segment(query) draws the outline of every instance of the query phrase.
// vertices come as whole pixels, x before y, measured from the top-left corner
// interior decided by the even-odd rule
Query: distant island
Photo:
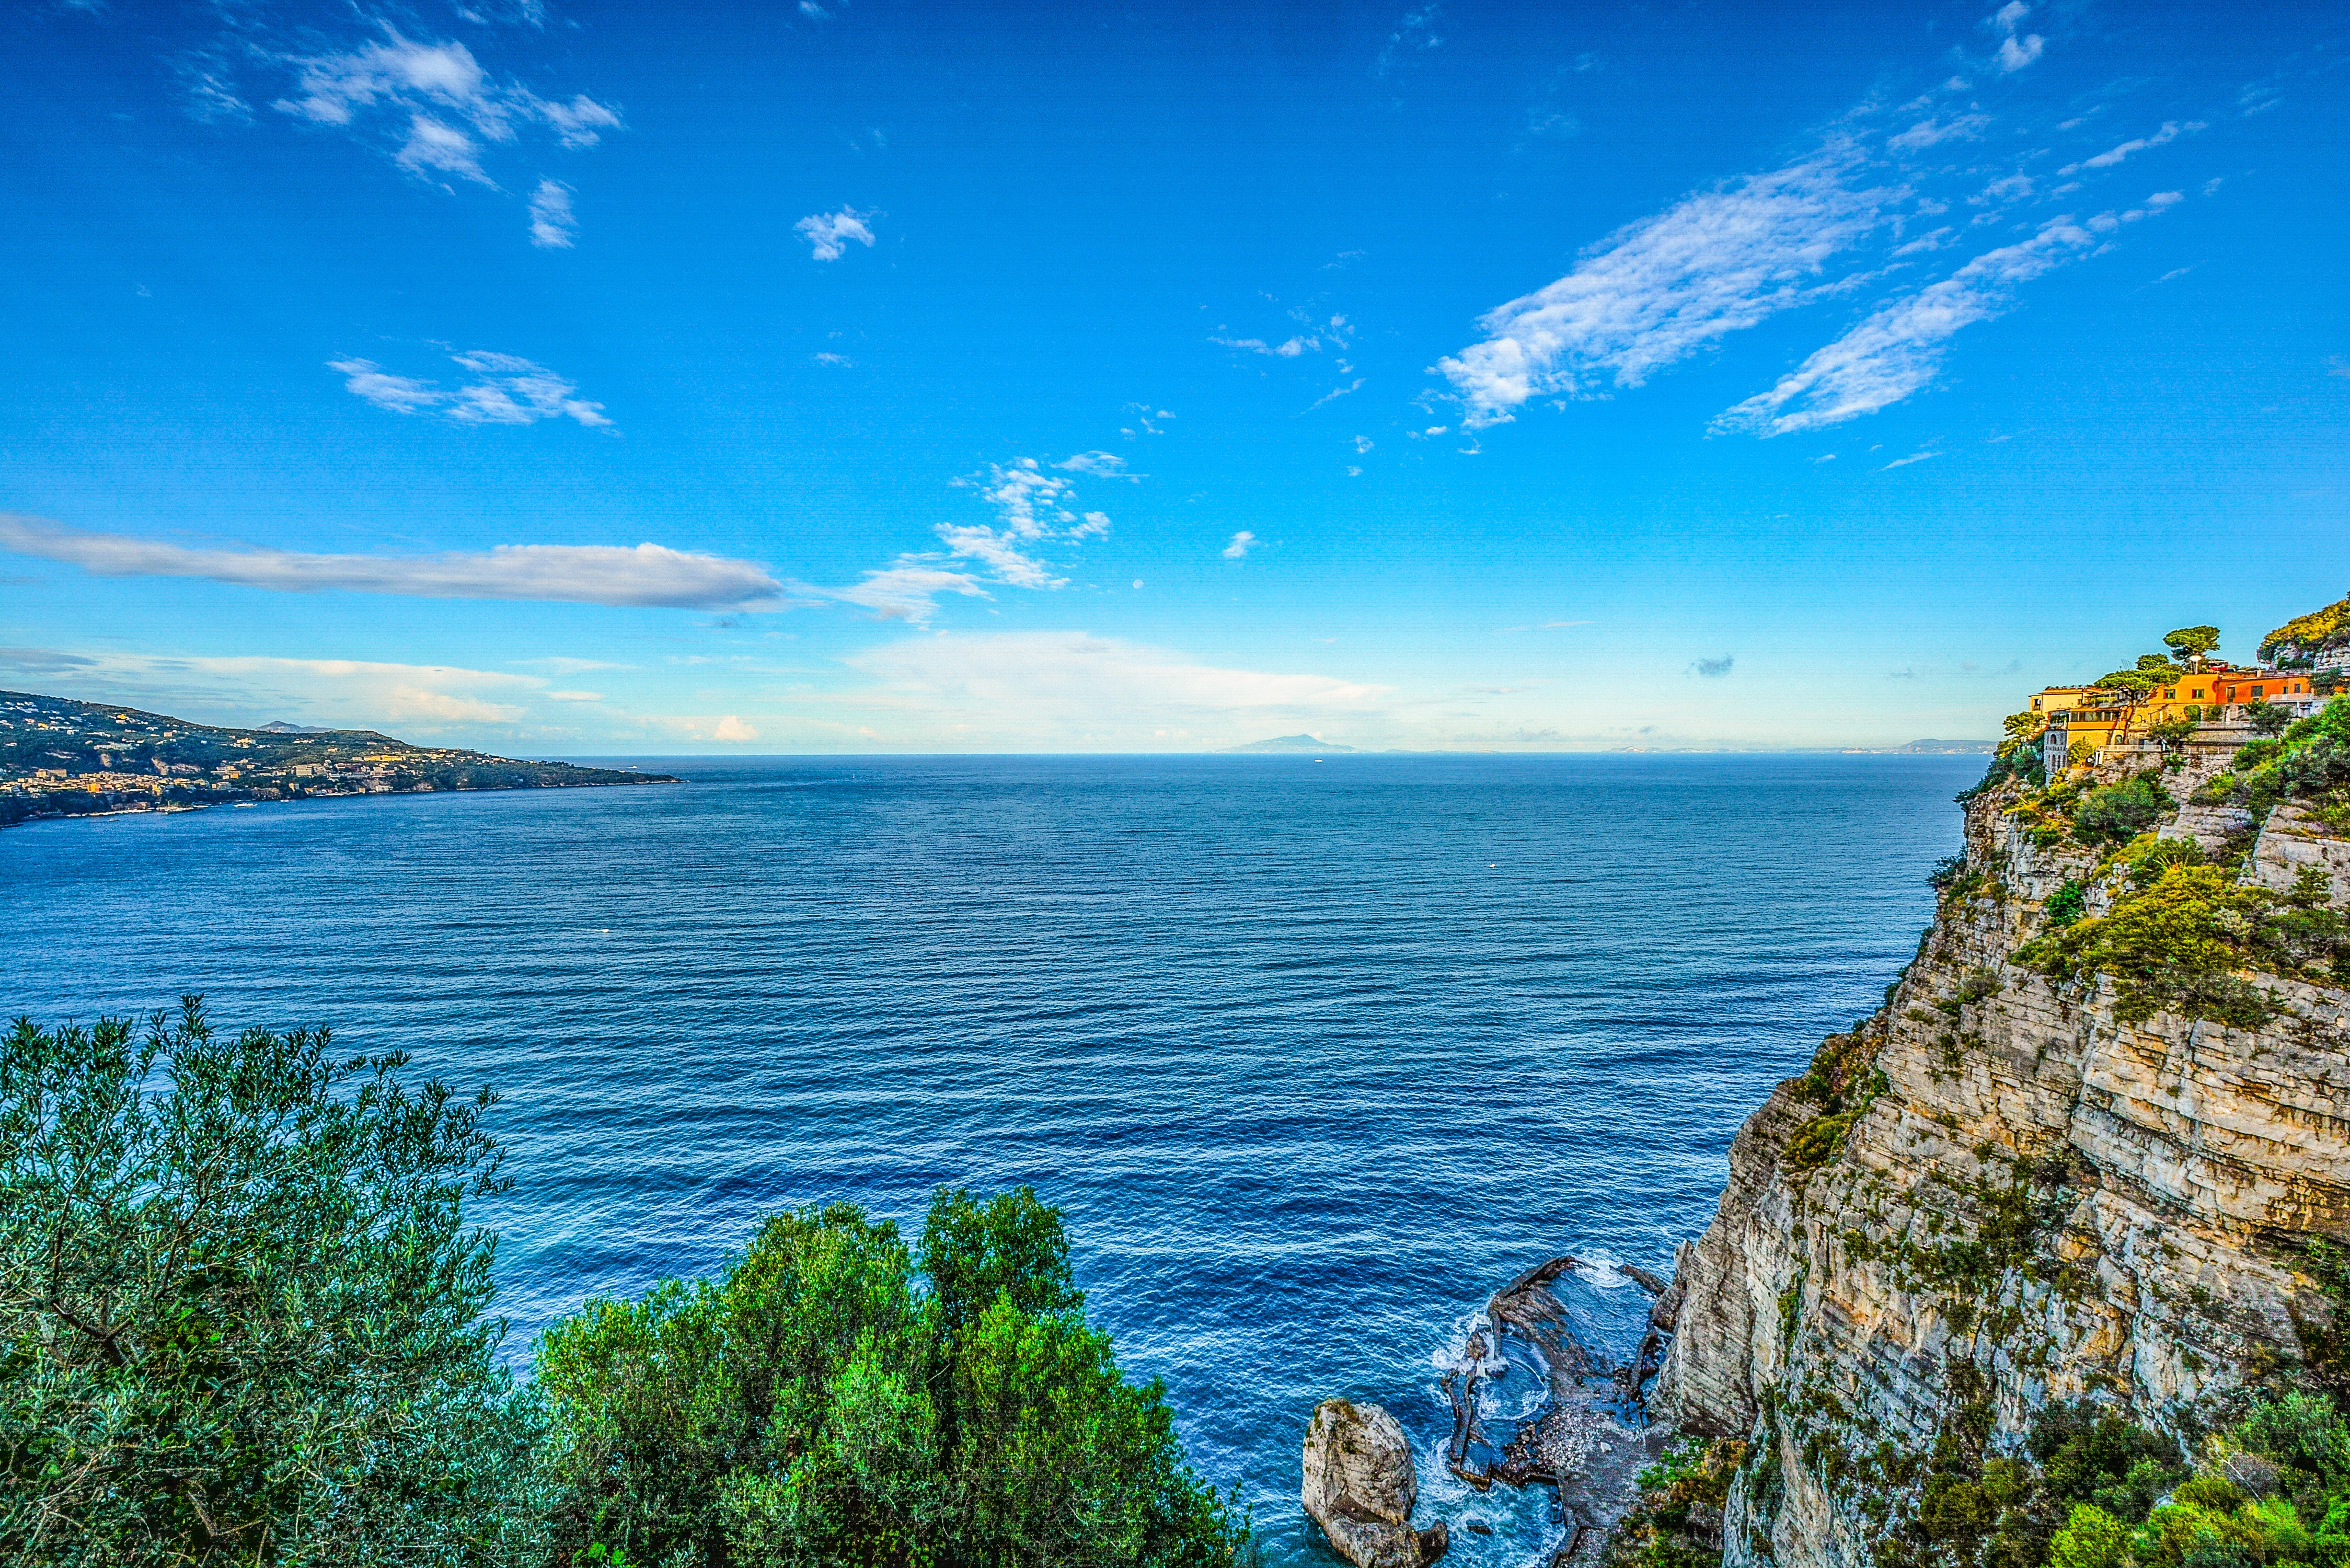
[[[1987,754],[1997,751],[1998,742],[1990,740],[1918,739],[1898,746],[1873,748],[1848,748],[1849,753],[1873,754]]]
[[[1228,753],[1352,753],[1356,748],[1324,742],[1309,734],[1300,734],[1274,738],[1225,748]]]
[[[279,722],[255,730],[209,726],[138,710],[21,692],[0,691],[0,827],[32,819],[372,794],[599,786],[682,782],[671,775],[503,758],[466,750],[420,747],[371,731],[304,728]]]

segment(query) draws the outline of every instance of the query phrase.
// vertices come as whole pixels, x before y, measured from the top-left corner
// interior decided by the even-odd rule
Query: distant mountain
[[[1301,734],[1274,738],[1227,748],[1227,753],[1352,753],[1356,748],[1324,742],[1309,734]]]
[[[303,726],[282,721],[276,721],[258,727],[256,733],[292,735],[334,732],[329,730],[318,727]]]
[[[1901,745],[1883,748],[1858,748],[1855,749],[1880,753],[1907,754],[1925,753],[1946,754],[1986,754],[1995,752],[1998,742],[1987,740],[1918,739]]]

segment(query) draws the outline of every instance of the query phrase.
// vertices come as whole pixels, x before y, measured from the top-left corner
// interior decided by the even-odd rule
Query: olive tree
[[[326,1030],[221,1034],[192,996],[172,1015],[44,1029],[21,1017],[0,1041],[0,1557],[15,1565],[515,1563],[540,1556],[532,1407],[493,1358],[504,1325],[484,1318],[494,1240],[463,1223],[463,1199],[500,1189],[499,1153],[481,1122],[494,1100],[401,1081],[402,1054],[338,1057]]]

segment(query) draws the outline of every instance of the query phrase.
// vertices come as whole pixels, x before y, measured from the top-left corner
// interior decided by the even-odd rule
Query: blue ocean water
[[[40,824],[0,833],[0,1012],[50,1020],[149,1009],[201,991],[224,1023],[329,1023],[354,1048],[406,1047],[423,1072],[498,1089],[515,1189],[482,1216],[501,1231],[501,1302],[519,1359],[535,1330],[586,1297],[714,1270],[769,1210],[846,1198],[915,1229],[934,1184],[1033,1185],[1066,1212],[1079,1278],[1130,1374],[1164,1376],[1196,1465],[1253,1501],[1272,1563],[1334,1563],[1296,1506],[1299,1443],[1314,1404],[1330,1393],[1384,1402],[1414,1435],[1428,1505],[1453,1522],[1456,1562],[1526,1563],[1555,1539],[1544,1498],[1470,1494],[1444,1473],[1438,1366],[1493,1289],[1558,1252],[1658,1268],[1710,1218],[1738,1121],[1829,1032],[1871,1011],[1932,913],[1925,871],[1960,842],[1952,794],[1981,773],[1975,756],[1335,756],[671,760],[683,786],[369,798]],[[1573,1304],[1593,1335],[1627,1352],[1647,1302],[1605,1266],[1582,1277]]]

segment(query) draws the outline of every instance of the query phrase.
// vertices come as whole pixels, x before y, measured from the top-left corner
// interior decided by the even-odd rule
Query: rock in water
[[[1302,1497],[1306,1512],[1323,1528],[1334,1549],[1359,1568],[1424,1568],[1443,1556],[1450,1546],[1442,1521],[1416,1532],[1409,1522],[1416,1501],[1417,1485],[1410,1448],[1399,1422],[1380,1407],[1332,1397],[1316,1407],[1305,1444]]]

